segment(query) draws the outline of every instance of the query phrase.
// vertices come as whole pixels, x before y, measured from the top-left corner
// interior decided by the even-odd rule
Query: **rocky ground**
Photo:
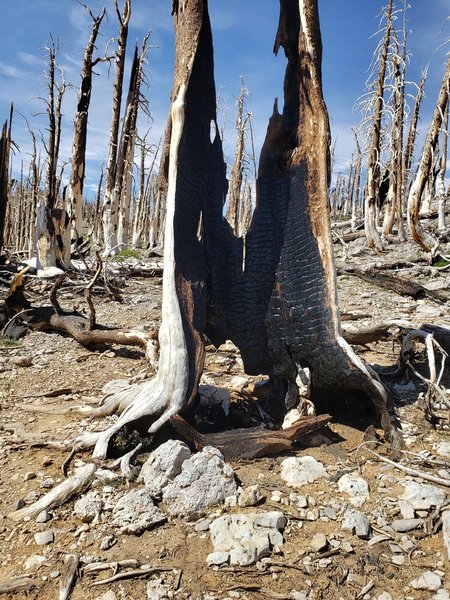
[[[319,447],[298,446],[294,452],[267,458],[226,462],[214,448],[193,452],[169,429],[156,439],[153,448],[138,457],[138,480],[128,483],[104,466],[90,490],[58,508],[42,511],[35,517],[16,523],[10,514],[35,501],[64,480],[61,467],[68,453],[43,443],[52,437],[68,438],[85,430],[105,427],[105,420],[91,422],[74,411],[75,406],[97,405],[113,379],[139,380],[150,373],[141,350],[110,346],[88,350],[61,335],[35,332],[13,345],[0,344],[0,583],[26,574],[36,587],[9,597],[35,599],[56,598],[70,554],[80,558],[72,600],[155,600],[169,598],[211,600],[267,598],[301,600],[338,599],[405,600],[449,598],[450,512],[445,510],[450,482],[450,435],[446,429],[433,430],[416,402],[424,384],[412,376],[390,382],[391,395],[410,455],[394,456],[346,419],[335,417],[330,426],[332,434],[313,440]],[[229,426],[250,425],[258,419],[255,396],[256,378],[246,377],[234,345],[228,343],[217,351],[209,348],[198,417],[199,427],[209,420]],[[449,306],[406,298],[345,275],[338,282],[342,312],[355,328],[395,318],[450,326]],[[132,278],[123,290],[124,304],[96,297],[97,322],[114,326],[158,325],[161,289],[157,278]],[[350,246],[348,264],[363,265],[381,261],[409,263],[399,272],[432,289],[448,289],[450,274],[418,262],[416,247],[391,245],[383,257],[373,257],[358,240]],[[384,366],[395,365],[400,347],[396,341],[386,341],[355,348],[368,362]],[[421,476],[408,474],[370,453],[369,449],[435,478],[432,482]],[[81,291],[67,287],[61,295],[62,305],[83,307]],[[91,458],[88,452],[78,454],[69,469],[72,474]],[[34,283],[33,303],[44,300],[48,291],[44,282],[38,291]]]

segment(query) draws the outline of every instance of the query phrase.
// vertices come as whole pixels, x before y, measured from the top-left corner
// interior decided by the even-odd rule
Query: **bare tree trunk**
[[[446,66],[436,106],[434,110],[433,117],[429,128],[416,174],[411,186],[408,199],[408,223],[412,237],[420,246],[424,251],[429,253],[432,259],[438,250],[439,242],[430,234],[421,227],[419,219],[420,207],[421,198],[430,175],[434,157],[435,157],[440,130],[449,99],[450,73],[450,58],[449,56]]]
[[[116,68],[113,89],[113,101],[109,145],[109,151],[106,172],[105,191],[104,189],[102,216],[104,241],[104,254],[108,256],[117,245],[118,207],[119,198],[115,193],[118,147],[120,117],[125,60],[129,21],[131,16],[131,0],[125,0],[121,14],[118,7],[118,0],[114,0],[117,15],[119,22],[119,32],[117,40],[118,46],[115,55]]]
[[[423,72],[414,104],[404,155],[403,164],[403,170],[402,172],[403,176],[402,189],[404,196],[404,198],[407,193],[412,162],[414,152],[414,148],[420,111],[421,104],[423,96],[425,83],[427,76],[427,68]]]
[[[236,144],[235,157],[231,173],[231,176],[226,217],[232,228],[235,235],[240,236],[239,225],[239,214],[241,206],[244,163],[245,136],[246,122],[244,115],[244,104],[245,96],[248,95],[248,91],[244,84],[243,76],[241,79],[241,85],[237,105],[236,132]]]
[[[438,230],[441,231],[445,230],[446,226],[445,204],[446,196],[446,178],[445,180],[447,165],[448,130],[449,122],[449,108],[450,104],[448,101],[444,115],[442,131],[442,147],[439,165],[439,170],[437,178],[438,211]]]
[[[362,154],[358,139],[357,134],[354,129],[353,132],[355,139],[357,155],[355,169],[355,173],[353,186],[352,191],[352,206],[351,227],[352,231],[355,231],[357,226],[358,212],[358,208],[360,189],[361,170],[362,164]]]
[[[367,177],[365,207],[365,228],[368,246],[377,251],[382,251],[384,247],[379,233],[377,229],[376,216],[376,210],[380,173],[380,153],[381,131],[386,65],[389,49],[392,25],[392,14],[393,0],[389,0],[386,15],[386,24],[380,60],[376,91],[376,97],[373,118],[371,140],[367,172]]]
[[[7,120],[3,126],[0,141],[0,257],[4,246],[4,239],[6,219],[6,214],[8,203],[9,179],[9,164],[10,154],[11,136],[12,114],[13,108],[11,107],[9,126]]]
[[[94,67],[100,59],[93,60],[93,56],[98,33],[103,19],[106,13],[105,8],[96,18],[90,11],[92,22],[92,31],[84,53],[81,74],[81,83],[78,95],[77,109],[74,120],[71,160],[71,174],[66,203],[66,210],[70,225],[64,230],[63,262],[67,267],[70,263],[71,244],[80,245],[82,241],[82,216],[83,194],[88,120],[88,116],[92,86],[92,72]]]
[[[57,66],[56,62],[57,46],[53,43],[48,49],[48,57],[49,61],[47,74],[49,95],[48,100],[46,100],[49,123],[49,133],[46,145],[47,161],[45,196],[38,201],[36,212],[36,230],[35,235],[37,250],[37,270],[46,269],[57,266],[57,258],[60,257],[61,241],[57,235],[57,231],[55,226],[57,190],[57,166],[59,150],[61,126],[61,105],[65,86],[64,79],[61,84],[57,84],[56,77]],[[57,93],[55,99],[55,89]]]

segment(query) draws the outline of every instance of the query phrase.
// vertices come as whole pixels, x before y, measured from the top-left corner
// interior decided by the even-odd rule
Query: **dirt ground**
[[[394,600],[432,598],[432,591],[412,589],[409,582],[427,570],[442,572],[443,585],[450,585],[448,562],[440,531],[423,537],[420,529],[407,534],[414,544],[402,565],[393,563],[392,538],[372,544],[342,531],[337,521],[303,519],[288,501],[291,491],[280,477],[280,463],[287,455],[230,463],[244,486],[258,484],[265,498],[257,510],[283,510],[288,518],[284,545],[266,566],[214,568],[206,566],[206,557],[212,550],[208,532],[180,519],[169,519],[165,524],[140,536],[118,535],[112,548],[101,551],[100,544],[109,531],[107,520],[98,525],[83,525],[73,514],[73,500],[52,511],[49,523],[39,524],[35,519],[16,523],[7,516],[20,499],[29,504],[63,479],[61,467],[68,453],[39,443],[55,436],[67,439],[84,430],[105,427],[105,421],[91,422],[76,413],[58,414],[59,409],[100,402],[103,386],[111,380],[137,378],[152,373],[141,350],[121,347],[103,347],[90,350],[61,335],[35,331],[13,346],[0,345],[0,581],[29,572],[39,587],[4,597],[46,600],[58,597],[62,555],[68,552],[81,554],[83,564],[99,560],[112,562],[127,559],[168,571],[98,586],[94,583],[113,574],[111,570],[91,575],[81,573],[70,596],[75,600],[95,600],[110,589],[118,599],[137,600],[147,599],[146,581],[159,578],[169,589],[168,597],[200,599],[251,598],[294,598],[293,591],[308,593],[311,599],[375,599],[387,591]],[[353,314],[360,317],[348,323],[355,327],[397,318],[450,326],[449,306],[402,297],[349,276],[337,279],[344,326]],[[123,304],[95,296],[98,323],[112,326],[158,325],[162,288],[157,278],[133,278],[123,287]],[[419,254],[413,245],[390,245],[386,255],[376,256],[364,249],[364,242],[356,241],[350,247],[349,265],[411,260],[411,265],[396,272],[434,289],[448,289],[449,273],[415,262]],[[375,514],[378,509],[391,518],[400,518],[397,503],[403,473],[370,457],[361,465],[361,474],[369,483],[370,497],[362,510],[376,526]],[[392,399],[398,404],[396,411],[405,433],[409,451],[434,454],[436,442],[450,439],[449,432],[433,430],[417,406],[415,387],[402,385]],[[365,432],[334,419],[330,427],[342,441],[313,448],[296,447],[295,456],[310,455],[324,463],[335,482],[341,473],[357,470],[357,447],[363,440]],[[244,375],[239,357],[229,345],[216,351],[211,348],[208,352],[204,381],[230,390],[232,377]],[[397,363],[399,343],[387,341],[355,349],[367,362],[387,366]],[[336,485],[321,481],[301,490],[312,506],[323,507],[336,496]],[[335,553],[313,555],[309,547],[312,537],[320,531],[330,539],[349,541],[350,546],[342,544]],[[61,305],[83,308],[82,294],[67,287],[61,295]],[[51,528],[55,534],[54,544],[37,546],[34,533]],[[39,568],[25,569],[24,562],[32,555],[44,555],[46,560]],[[243,509],[215,507],[207,514],[208,518]],[[102,492],[113,495],[116,489],[123,489],[126,485],[119,479]],[[45,301],[47,286],[43,286],[31,299]],[[36,444],[21,443],[28,434],[36,434]],[[273,500],[273,490],[280,490],[281,502]],[[79,454],[77,460],[89,461],[88,452]],[[233,403],[243,402],[238,394],[232,393]],[[250,393],[257,378],[248,377]],[[53,397],[48,393],[67,390]]]

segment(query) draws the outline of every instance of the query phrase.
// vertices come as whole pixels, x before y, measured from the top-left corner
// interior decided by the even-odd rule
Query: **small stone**
[[[397,554],[393,556],[391,560],[392,563],[398,566],[402,566],[404,564],[405,560],[405,555],[401,554]]]
[[[138,481],[143,481],[145,485],[152,493],[155,497],[159,497],[166,486],[181,472],[184,461],[191,457],[191,453],[188,447],[184,442],[177,440],[168,440],[151,453],[143,466],[139,475]]]
[[[450,600],[450,592],[443,588],[439,589],[436,594],[434,594],[431,598],[431,600]]]
[[[412,519],[415,517],[415,513],[414,508],[410,502],[403,500],[399,500],[398,503],[399,508],[403,518],[406,519]]]
[[[337,518],[336,512],[330,507],[327,506],[320,511],[321,516],[325,517],[331,520],[336,520]]]
[[[311,456],[305,456],[300,458],[296,457],[290,457],[282,461],[281,466],[281,477],[287,484],[293,487],[299,487],[306,484],[311,483],[327,474],[323,464],[315,459]]]
[[[348,494],[350,504],[358,508],[362,506],[369,497],[369,487],[367,481],[364,479],[351,474],[345,474],[338,480],[338,487],[339,491]]]
[[[36,522],[39,523],[44,523],[48,522],[52,517],[51,516],[45,508],[44,510],[39,513],[36,518]]]
[[[35,541],[37,545],[41,545],[42,546],[50,544],[54,542],[54,533],[51,529],[47,531],[41,532],[37,532],[34,536]]]
[[[97,597],[96,600],[117,600],[117,596],[113,590],[109,590],[102,594],[102,595]]]
[[[306,520],[311,521],[317,521],[319,518],[319,510],[316,508],[314,508],[307,511],[306,512]]]
[[[11,506],[12,511],[16,511],[21,509],[25,506],[25,502],[24,499],[20,498],[20,499],[14,501]]]
[[[96,520],[98,520],[104,505],[104,503],[99,493],[95,491],[91,491],[86,494],[76,501],[74,507],[74,514],[84,523],[90,523]]]
[[[30,357],[24,356],[19,356],[15,357],[12,357],[9,362],[15,366],[22,367],[27,368],[25,367],[30,367],[32,364],[32,360]]]
[[[204,520],[201,520],[195,524],[194,529],[197,532],[204,532],[209,530],[210,522],[210,520],[206,519],[202,519]]]
[[[242,508],[246,507],[255,506],[262,499],[262,495],[260,489],[258,485],[253,485],[246,488],[244,488],[238,498],[238,505]]]
[[[46,562],[46,557],[41,555],[36,555],[36,554],[27,558],[24,563],[24,566],[26,570],[36,570]]]
[[[33,479],[36,478],[36,473],[34,472],[26,472],[23,479],[25,482]]]
[[[391,594],[387,592],[383,592],[378,596],[377,596],[376,600],[393,600]]]
[[[312,551],[315,552],[320,552],[326,549],[328,544],[326,536],[322,533],[316,533],[311,540],[310,545]]]
[[[113,519],[111,524],[120,529],[120,532],[125,534],[138,535],[164,522],[166,518],[159,508],[153,503],[151,491],[146,488],[137,489],[132,490],[120,498],[113,510]]]
[[[442,580],[440,576],[434,572],[430,571],[425,571],[422,575],[410,582],[411,587],[418,590],[423,590],[436,591],[440,589],[442,585]]]
[[[117,540],[114,535],[109,534],[111,535],[106,535],[102,540],[100,544],[100,550],[108,550],[113,546],[114,546],[117,541]]]
[[[213,552],[208,555],[206,559],[208,566],[219,565],[225,564],[228,563],[230,556],[228,552]]]
[[[60,575],[60,571],[57,570],[50,572],[49,578],[50,577],[51,579],[55,579],[59,577]]]
[[[43,480],[40,486],[41,488],[46,489],[51,489],[55,484],[55,482],[53,478],[47,478]]]
[[[361,538],[367,538],[370,533],[370,524],[367,517],[361,512],[355,509],[350,509],[345,512],[342,522],[342,529],[349,531],[353,533],[357,536]]]
[[[407,532],[415,529],[419,527],[422,523],[422,519],[399,519],[392,521],[391,526],[394,531],[401,533]]]

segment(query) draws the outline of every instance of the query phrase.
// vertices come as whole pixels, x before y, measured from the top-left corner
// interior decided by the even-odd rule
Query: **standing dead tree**
[[[380,52],[378,76],[376,84],[374,109],[372,118],[371,137],[367,170],[366,192],[365,205],[365,229],[368,246],[377,251],[382,251],[384,247],[382,240],[377,228],[376,210],[378,191],[380,180],[380,157],[383,104],[385,83],[386,67],[391,39],[393,0],[390,0],[385,13],[386,23],[385,30]]]
[[[352,203],[351,226],[352,231],[355,231],[357,226],[358,214],[359,201],[360,189],[361,171],[362,163],[362,154],[360,145],[358,139],[357,133],[354,128],[353,131],[356,147],[356,157],[355,172],[352,187]]]
[[[91,98],[93,69],[98,62],[105,59],[99,58],[93,59],[97,38],[102,21],[106,13],[106,8],[96,17],[89,11],[92,21],[92,30],[84,54],[81,72],[81,83],[78,95],[77,107],[73,127],[73,136],[71,160],[71,175],[65,205],[68,218],[68,227],[65,228],[63,258],[64,265],[68,266],[70,262],[71,244],[80,245],[82,241],[82,219],[83,191],[85,172],[85,164],[89,107]]]
[[[144,418],[152,422],[148,431],[152,434],[177,413],[193,404],[204,361],[205,332],[217,346],[228,338],[238,343],[247,373],[266,373],[270,375],[273,402],[280,406],[295,386],[296,376],[307,378],[306,368],[310,369],[312,399],[320,403],[340,404],[354,392],[358,401],[362,394],[372,402],[388,436],[392,431],[386,410],[386,391],[374,373],[356,355],[342,337],[337,306],[336,280],[328,205],[329,165],[329,124],[321,86],[321,45],[317,0],[281,0],[279,26],[275,44],[276,53],[283,46],[287,59],[284,112],[273,111],[261,155],[257,186],[259,200],[243,257],[243,240],[234,236],[222,213],[227,190],[226,169],[217,125],[212,38],[206,0],[191,0],[185,3],[173,2],[176,39],[175,68],[166,162],[167,191],[162,314],[159,369],[155,378],[114,394],[102,409],[104,414],[120,412],[118,420],[103,432],[82,435],[77,443],[86,446],[95,444],[94,457],[105,457],[110,438],[124,426]],[[71,494],[92,477],[97,465],[89,462],[80,473],[62,484]],[[37,505],[13,513],[15,520],[43,509],[48,500],[40,499]],[[244,453],[248,453],[251,437],[246,435]],[[60,502],[62,487],[51,492]],[[197,235],[200,220],[204,228],[201,240]],[[211,120],[215,126],[215,137],[211,139]]]
[[[0,265],[1,263],[1,254],[4,249],[5,230],[6,220],[6,213],[8,204],[9,184],[9,165],[11,141],[11,131],[13,106],[11,106],[9,125],[7,121],[3,124],[0,141]]]
[[[408,198],[408,223],[411,234],[413,238],[425,252],[429,253],[431,260],[435,257],[438,251],[439,245],[439,241],[421,227],[419,218],[421,198],[431,174],[432,166],[436,158],[439,135],[446,111],[449,100],[450,74],[450,56],[448,57],[437,101],[419,162],[416,174],[411,185]]]
[[[48,70],[47,75],[49,96],[44,101],[46,105],[49,123],[48,132],[48,138],[44,145],[47,156],[45,192],[44,197],[38,199],[38,204],[36,210],[36,229],[35,234],[37,257],[37,269],[45,269],[61,265],[62,253],[61,223],[65,218],[61,211],[57,212],[56,208],[58,184],[57,171],[61,130],[61,111],[62,101],[66,86],[62,70],[58,66],[56,60],[58,49],[58,44],[53,42],[47,49],[48,55]],[[62,77],[61,82],[57,82],[57,71],[60,71]]]
[[[447,157],[448,140],[449,112],[450,102],[447,102],[446,110],[445,110],[442,129],[442,136],[441,153],[439,163],[439,169],[437,177],[438,212],[438,230],[441,231],[445,230],[446,224],[446,212],[445,205],[447,193],[446,185]]]
[[[119,32],[117,40],[117,49],[115,53],[115,78],[113,86],[113,97],[108,159],[106,169],[105,186],[103,198],[102,217],[105,255],[110,254],[117,245],[117,238],[119,199],[115,194],[117,163],[120,117],[121,112],[122,94],[129,21],[131,16],[131,0],[124,0],[122,12],[119,11],[118,0],[114,0],[117,15],[119,23]]]

